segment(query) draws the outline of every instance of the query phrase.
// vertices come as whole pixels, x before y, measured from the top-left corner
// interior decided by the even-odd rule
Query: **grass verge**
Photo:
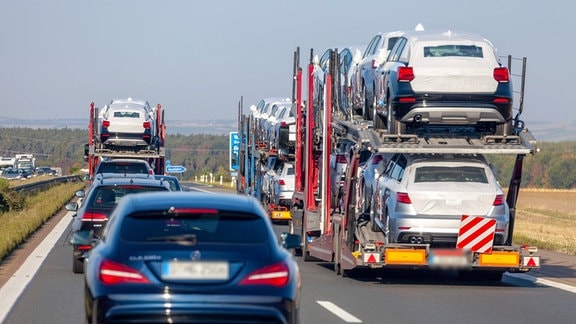
[[[26,240],[31,235],[47,220],[59,211],[74,195],[76,191],[84,187],[86,183],[80,182],[68,182],[53,187],[47,190],[26,198],[26,208],[22,210],[4,213],[0,214],[0,261],[4,259],[8,254]]]

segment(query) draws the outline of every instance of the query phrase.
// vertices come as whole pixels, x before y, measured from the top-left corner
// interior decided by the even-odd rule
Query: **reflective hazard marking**
[[[523,265],[529,267],[540,267],[540,258],[531,256],[532,257],[523,257]]]
[[[482,253],[491,253],[496,229],[496,220],[488,218],[473,216],[463,215],[461,219],[461,223],[458,235],[457,244],[457,248]]]

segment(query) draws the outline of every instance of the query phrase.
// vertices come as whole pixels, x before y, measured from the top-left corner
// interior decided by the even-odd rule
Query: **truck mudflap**
[[[495,246],[491,252],[487,253],[474,252],[453,248],[432,248],[428,245],[392,244],[380,247],[376,245],[372,246],[366,245],[362,251],[355,251],[351,253],[355,265],[373,268],[386,267],[404,267],[438,269],[472,269],[499,270],[513,272],[526,272],[540,267],[540,258],[537,254],[537,248],[531,247]]]

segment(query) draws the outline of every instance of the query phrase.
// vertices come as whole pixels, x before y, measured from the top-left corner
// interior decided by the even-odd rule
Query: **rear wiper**
[[[161,236],[155,237],[150,237],[146,239],[147,241],[164,242],[178,242],[182,244],[189,245],[195,245],[197,242],[197,236],[194,234],[182,234],[178,235]]]

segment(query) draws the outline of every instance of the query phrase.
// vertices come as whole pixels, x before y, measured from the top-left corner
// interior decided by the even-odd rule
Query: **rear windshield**
[[[464,182],[489,183],[486,174],[485,169],[480,167],[463,167],[465,166],[457,167],[431,166],[424,167],[420,167],[416,169],[415,178],[415,183],[434,182]]]
[[[148,167],[144,164],[140,163],[121,162],[117,163],[105,163],[101,164],[98,168],[97,173],[135,173],[148,174]]]
[[[437,46],[424,46],[424,57],[469,57],[482,58],[483,54],[482,47],[477,46],[473,45],[441,45]]]
[[[140,118],[140,114],[139,112],[125,111],[114,111],[114,117],[121,118]]]
[[[146,186],[133,184],[131,185],[105,186],[101,186],[94,189],[95,191],[90,202],[89,201],[90,206],[98,208],[111,208],[115,206],[121,197],[122,198],[125,194],[158,191],[168,191],[168,189],[164,187],[158,186]]]
[[[167,243],[183,241],[197,243],[254,244],[264,243],[268,241],[268,230],[264,219],[256,215],[233,212],[197,213],[187,213],[175,215],[168,215],[163,211],[157,211],[129,215],[124,219],[121,228],[121,236],[124,241],[146,243],[154,242]]]

